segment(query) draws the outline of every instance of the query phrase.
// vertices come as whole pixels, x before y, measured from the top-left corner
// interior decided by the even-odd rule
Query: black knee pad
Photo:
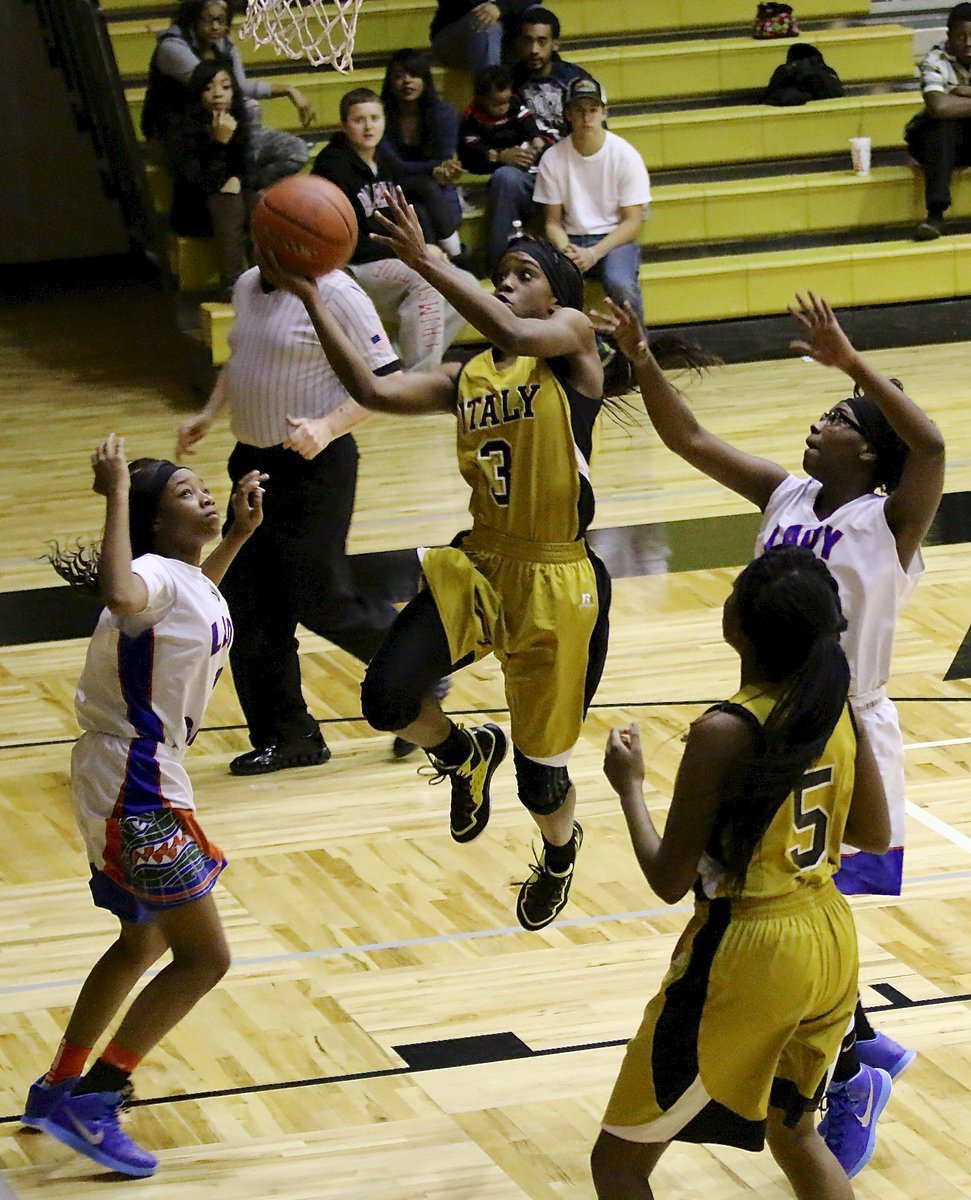
[[[562,806],[572,785],[567,766],[556,767],[540,764],[526,757],[519,749],[514,747],[514,762],[520,802],[532,813],[542,816],[552,815]]]
[[[416,698],[412,692],[386,686],[385,682],[378,677],[374,677],[369,670],[365,675],[361,689],[362,712],[365,719],[373,729],[380,731],[397,731],[405,728],[417,719],[421,711],[421,697]]]

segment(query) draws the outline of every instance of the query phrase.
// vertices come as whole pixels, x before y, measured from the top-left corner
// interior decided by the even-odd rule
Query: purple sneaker
[[[120,1127],[119,1114],[125,1098],[123,1092],[98,1092],[75,1095],[66,1095],[47,1117],[41,1121],[41,1128],[69,1147],[116,1172],[135,1177],[151,1176],[157,1168],[157,1159],[129,1138]]]
[[[30,1087],[21,1120],[22,1125],[39,1130],[43,1129],[42,1122],[53,1110],[63,1097],[70,1094],[78,1080],[79,1076],[72,1076],[56,1084],[50,1085],[45,1084],[46,1075],[41,1077]]]
[[[889,1100],[892,1088],[891,1078],[885,1070],[863,1065],[855,1076],[844,1083],[832,1084],[827,1092],[828,1111],[818,1127],[818,1131],[848,1177],[852,1178],[864,1168],[872,1156],[875,1146],[877,1121]]]
[[[912,1062],[916,1056],[916,1051],[905,1048],[885,1034],[877,1032],[874,1039],[856,1040],[856,1049],[860,1062],[868,1066],[883,1069],[895,1080]]]

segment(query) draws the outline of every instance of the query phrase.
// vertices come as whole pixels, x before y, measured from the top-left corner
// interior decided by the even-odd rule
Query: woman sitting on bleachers
[[[395,52],[387,66],[381,94],[386,120],[386,131],[379,150],[416,210],[427,241],[438,245],[453,259],[461,252],[458,230],[462,216],[460,200],[454,182],[464,171],[457,157],[459,120],[457,111],[437,95],[428,56],[412,49],[403,49]]]
[[[173,174],[173,199],[170,222],[174,231],[184,236],[213,236],[219,252],[221,284],[228,289],[249,266],[250,250],[248,219],[253,196],[248,118],[242,95],[230,71],[219,61],[202,63],[193,74],[189,89],[190,103],[179,119],[168,122],[163,145]]]
[[[285,131],[262,127],[258,100],[285,94],[297,108],[303,128],[314,121],[314,111],[299,89],[287,83],[248,78],[239,55],[229,35],[231,16],[226,0],[181,0],[170,26],[160,34],[149,68],[149,79],[140,123],[145,138],[167,147],[171,139],[169,126],[180,125],[199,90],[193,81],[201,66],[218,62],[230,72],[237,91],[246,102],[250,132],[253,184],[259,190],[300,169],[310,156],[304,140]]]

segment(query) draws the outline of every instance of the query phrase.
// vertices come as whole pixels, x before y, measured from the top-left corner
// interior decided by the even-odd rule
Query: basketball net
[[[330,64],[338,71],[345,72],[352,68],[352,53],[358,15],[363,0],[249,0],[240,35],[251,38],[257,45],[271,45],[278,54],[293,59],[305,59],[315,66]]]

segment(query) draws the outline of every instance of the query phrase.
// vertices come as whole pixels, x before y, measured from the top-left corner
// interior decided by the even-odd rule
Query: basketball
[[[352,204],[342,190],[330,181],[314,175],[294,175],[279,181],[265,192],[254,207],[251,218],[251,236],[258,247],[272,251],[284,269],[303,276],[317,277],[345,266],[350,260],[357,242],[357,220]]]

